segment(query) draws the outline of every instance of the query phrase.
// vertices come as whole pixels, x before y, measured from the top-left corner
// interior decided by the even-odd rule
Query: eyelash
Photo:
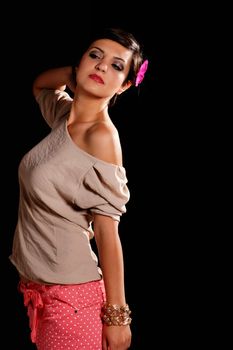
[[[93,52],[92,52],[88,54],[90,55],[89,56],[93,59],[101,59],[101,57],[97,54]],[[118,65],[118,64],[113,63],[112,66],[115,70],[120,71],[124,70],[123,69],[123,67]]]

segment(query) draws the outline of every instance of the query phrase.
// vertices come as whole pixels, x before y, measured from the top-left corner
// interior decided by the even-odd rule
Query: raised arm
[[[72,67],[70,66],[64,66],[66,67],[53,68],[41,73],[35,80],[33,84],[33,93],[35,97],[37,97],[41,90],[45,88],[48,89],[61,90],[65,90],[67,86],[73,92],[75,88],[73,78],[72,71]]]

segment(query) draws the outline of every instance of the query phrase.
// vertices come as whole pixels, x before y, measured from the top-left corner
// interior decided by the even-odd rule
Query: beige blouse
[[[119,221],[122,214],[126,212],[125,204],[129,201],[126,173],[124,167],[108,163],[93,156],[81,149],[72,141],[67,128],[67,123],[72,101],[71,97],[65,92],[49,90],[43,90],[37,99],[43,116],[51,128],[51,132],[38,144],[27,153],[22,159],[19,166],[19,180],[20,192],[18,220],[14,236],[12,253],[9,258],[21,275],[28,279],[42,283],[56,283],[61,284],[80,283],[101,279],[101,271],[98,265],[98,260],[90,244],[90,239],[94,235],[91,225],[94,213],[105,215]]]

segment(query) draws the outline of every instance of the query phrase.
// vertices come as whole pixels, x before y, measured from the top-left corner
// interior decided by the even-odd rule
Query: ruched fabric
[[[24,304],[27,308],[27,314],[29,318],[29,323],[31,331],[31,340],[34,344],[36,341],[38,324],[41,313],[43,307],[43,303],[40,292],[35,288],[36,284],[30,283],[27,288],[25,283],[20,282],[18,287],[20,292],[22,292],[24,297]]]
[[[124,168],[119,166],[110,166],[104,163],[96,162],[89,170],[84,177],[83,181],[80,185],[75,203],[82,208],[89,208],[92,214],[100,214],[109,216],[118,221],[120,221],[120,216],[126,212],[125,204],[129,199],[129,191],[127,187],[127,180]]]

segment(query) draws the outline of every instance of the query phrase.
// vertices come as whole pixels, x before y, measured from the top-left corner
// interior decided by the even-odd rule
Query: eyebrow
[[[89,49],[97,49],[103,53],[104,54],[105,53],[104,50],[101,49],[101,48],[94,46]],[[120,60],[121,61],[125,63],[125,60],[119,57],[115,56],[114,55],[114,59]]]

